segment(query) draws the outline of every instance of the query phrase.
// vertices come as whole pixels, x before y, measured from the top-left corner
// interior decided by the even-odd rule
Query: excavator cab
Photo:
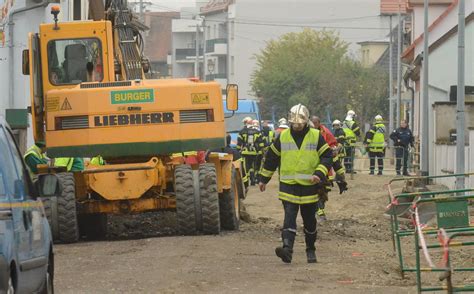
[[[124,1],[113,1],[106,13],[106,20],[59,23],[57,19],[58,10],[52,10],[56,23],[40,25],[39,34],[30,34],[29,50],[24,53],[23,71],[30,75],[31,109],[35,141],[45,141],[48,156],[90,158],[100,155],[108,164],[87,166],[84,171],[58,173],[63,194],[43,201],[51,213],[49,217],[54,237],[64,242],[75,242],[83,234],[93,237],[104,234],[107,214],[120,214],[173,209],[177,211],[179,232],[183,234],[207,233],[216,235],[221,228],[234,230],[238,228],[240,200],[245,195],[240,164],[234,161],[232,155],[218,153],[210,154],[206,163],[193,165],[173,162],[172,155],[200,151],[215,150],[225,146],[225,128],[221,86],[216,82],[202,82],[189,79],[145,79],[147,63],[140,49],[139,36],[132,22],[133,18]],[[226,98],[228,110],[235,111],[238,106],[238,85],[229,85]]]

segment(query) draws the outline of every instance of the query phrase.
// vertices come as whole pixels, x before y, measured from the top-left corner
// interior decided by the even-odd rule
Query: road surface
[[[356,174],[354,180],[349,180],[350,190],[341,196],[335,191],[331,192],[327,207],[328,221],[320,224],[317,245],[318,264],[307,264],[304,249],[304,235],[300,226],[296,242],[293,264],[287,265],[274,255],[274,248],[280,244],[280,232],[283,214],[281,204],[277,199],[277,183],[273,179],[266,192],[261,193],[253,186],[244,202],[252,221],[241,224],[240,232],[225,232],[218,236],[175,236],[175,215],[170,212],[130,217],[115,217],[110,220],[111,231],[106,241],[84,242],[55,246],[56,260],[55,286],[57,293],[194,293],[198,292],[227,293],[409,293],[415,293],[414,278],[401,280],[397,268],[396,256],[392,251],[388,220],[382,215],[386,204],[386,193],[383,186],[391,177]]]

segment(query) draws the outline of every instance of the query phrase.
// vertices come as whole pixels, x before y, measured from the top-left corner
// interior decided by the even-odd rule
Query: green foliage
[[[331,31],[317,31],[310,29],[306,29],[298,33],[287,33],[277,40],[270,41],[260,54],[256,55],[257,67],[252,77],[252,87],[255,92],[262,100],[261,106],[264,117],[270,117],[273,107],[279,117],[285,116],[292,105],[299,103],[306,104],[312,113],[325,118],[327,108],[334,118],[343,119],[347,110],[351,108],[358,114],[361,121],[371,122],[372,118],[377,114],[385,115],[387,111],[387,76],[376,68],[364,68],[357,62],[348,57],[348,44],[340,39],[338,35]]]

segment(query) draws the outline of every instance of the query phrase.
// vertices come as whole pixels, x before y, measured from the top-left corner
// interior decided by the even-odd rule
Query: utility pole
[[[392,70],[393,64],[393,54],[392,49],[393,51],[392,23],[392,15],[389,16],[390,24],[390,29],[389,56],[389,131],[390,135],[392,133],[394,129],[394,125],[393,120],[394,116],[393,101],[392,102],[393,94],[393,74]],[[392,142],[390,139],[390,144],[392,144]]]
[[[402,38],[402,28],[401,7],[400,0],[398,2],[398,38],[397,59],[397,101],[396,105],[397,109],[396,114],[396,126],[398,127],[400,123],[401,115],[401,73],[402,69],[401,62]]]
[[[203,75],[203,80],[205,81],[209,80],[207,78],[206,72],[208,68],[207,67],[207,57],[206,59],[207,43],[206,37],[207,31],[207,27],[205,22],[205,18],[203,15],[202,19],[203,37]]]
[[[195,57],[194,76],[196,77],[200,77],[199,66],[199,60],[200,54],[199,50],[200,44],[200,39],[199,35],[200,31],[200,26],[199,21],[200,23],[200,18],[198,17],[196,17],[197,22],[196,23],[196,46]]]
[[[465,0],[459,0],[458,27],[458,70],[457,93],[457,134],[456,138],[457,142],[456,145],[457,149],[456,164],[456,173],[461,174],[465,173]],[[464,189],[465,184],[465,180],[464,176],[459,176],[456,181],[456,189]]]
[[[424,42],[423,59],[423,75],[422,82],[423,98],[422,119],[421,121],[422,125],[421,132],[422,136],[421,147],[421,175],[426,177],[429,173],[429,115],[430,111],[429,102],[428,76],[429,56],[429,35],[428,26],[429,18],[428,20],[429,0],[424,0],[424,31],[423,38]]]

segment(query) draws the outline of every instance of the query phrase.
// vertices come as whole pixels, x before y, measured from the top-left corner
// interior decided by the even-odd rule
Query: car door
[[[23,208],[14,200],[15,196],[21,195],[24,193],[14,161],[8,141],[11,138],[7,137],[6,129],[0,124],[0,144],[2,168],[4,180],[6,184],[6,192],[8,196],[8,199],[11,210],[13,222],[13,249],[15,262],[19,265],[31,259],[30,232],[27,220],[24,216]],[[18,271],[18,279],[21,280],[23,275]]]
[[[42,244],[43,235],[41,223],[41,203],[36,200],[33,194],[34,192],[30,178],[25,168],[23,160],[15,143],[14,138],[8,129],[2,129],[11,154],[11,160],[13,167],[15,179],[14,184],[14,190],[11,196],[11,203],[15,233],[18,237],[17,244],[18,248],[17,250],[20,275],[24,277],[20,287],[24,290],[35,290],[40,285],[45,274],[47,261],[47,255]]]

